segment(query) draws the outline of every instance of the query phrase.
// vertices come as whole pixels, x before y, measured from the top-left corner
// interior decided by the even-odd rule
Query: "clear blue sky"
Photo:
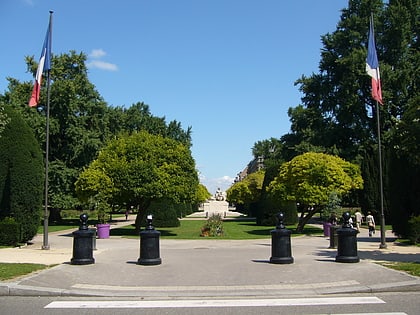
[[[7,76],[24,81],[33,81],[32,75],[26,72],[24,57],[31,54],[38,60],[47,27],[50,9],[54,11],[52,48],[54,55],[74,51],[88,54],[89,78],[108,104],[128,106],[140,100],[148,104],[153,115],[179,121],[184,128],[192,127],[193,153],[202,181],[213,194],[217,187],[228,188],[235,177],[252,159],[251,149],[255,142],[273,137],[278,138],[290,131],[290,124],[286,110],[299,104],[301,95],[294,83],[300,76],[317,72],[321,47],[320,36],[334,31],[341,14],[340,10],[347,6],[347,0],[300,0],[294,1],[272,0],[78,0],[62,1],[42,0],[0,0],[0,24],[3,46],[0,67],[0,94],[7,90]]]

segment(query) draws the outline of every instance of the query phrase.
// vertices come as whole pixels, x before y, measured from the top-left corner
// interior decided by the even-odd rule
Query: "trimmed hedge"
[[[153,214],[153,227],[180,227],[180,222],[178,218],[177,211],[173,203],[167,200],[161,200],[152,202],[148,209],[148,213]]]
[[[19,113],[9,107],[5,107],[4,110],[10,120],[2,133],[0,141],[0,219],[7,217],[13,217],[20,226],[21,238],[18,242],[25,242],[31,240],[36,234],[41,217],[44,183],[44,169],[42,152],[32,130],[25,122]]]
[[[16,246],[19,242],[21,238],[21,231],[19,223],[16,222],[15,219],[11,218],[4,218],[0,223],[0,245],[7,246]]]
[[[418,216],[411,218],[408,222],[408,237],[410,241],[414,244],[420,243],[420,216]]]
[[[178,218],[182,218],[194,212],[191,204],[181,203],[179,204],[173,204],[174,207]]]

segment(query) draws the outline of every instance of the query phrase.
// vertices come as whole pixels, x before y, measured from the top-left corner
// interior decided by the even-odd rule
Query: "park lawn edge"
[[[15,280],[21,277],[53,267],[54,265],[49,265],[33,263],[8,263],[0,262],[0,281],[8,281]]]
[[[420,277],[420,262],[402,262],[390,261],[388,262],[376,262],[376,263],[388,268],[393,269],[399,271],[401,271],[413,276]]]

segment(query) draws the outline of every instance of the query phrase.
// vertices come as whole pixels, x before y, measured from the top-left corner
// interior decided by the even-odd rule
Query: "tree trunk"
[[[139,233],[141,229],[141,226],[145,226],[146,225],[145,218],[145,211],[141,209],[138,209],[137,214],[135,221],[135,229],[136,233]]]
[[[299,233],[303,233],[304,227],[317,211],[315,208],[313,209],[308,211],[306,214],[306,216],[304,212],[303,211],[300,218],[296,230]]]

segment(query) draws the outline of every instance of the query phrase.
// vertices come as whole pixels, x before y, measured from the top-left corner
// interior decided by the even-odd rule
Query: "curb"
[[[205,287],[201,290],[194,286],[188,287],[155,287],[151,288],[147,287],[130,287],[129,289],[121,287],[111,287],[113,286],[99,288],[91,287],[72,289],[62,289],[43,287],[26,286],[13,283],[0,284],[0,296],[63,296],[107,297],[124,297],[163,298],[175,299],[184,298],[215,298],[226,297],[233,298],[244,297],[248,298],[288,296],[329,295],[355,293],[407,292],[420,292],[420,278],[415,280],[399,282],[388,284],[364,285],[356,285],[336,287],[326,287],[325,284],[304,284],[300,285],[250,286],[240,289],[236,286]]]

